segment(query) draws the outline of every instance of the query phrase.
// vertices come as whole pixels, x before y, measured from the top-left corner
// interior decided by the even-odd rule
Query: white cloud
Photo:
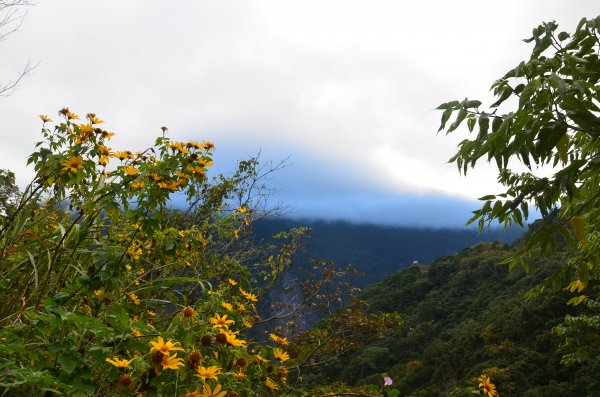
[[[488,88],[492,81],[527,55],[530,48],[520,41],[542,20],[556,19],[564,30],[572,30],[579,18],[597,13],[596,2],[524,1],[489,2],[471,1],[304,1],[277,0],[265,1],[91,1],[42,1],[31,9],[21,31],[0,45],[0,79],[10,75],[29,57],[42,63],[12,97],[0,99],[0,126],[4,137],[0,153],[0,167],[15,170],[22,184],[33,172],[24,170],[25,158],[38,138],[39,124],[35,118],[38,113],[51,113],[68,104],[79,113],[96,112],[121,134],[115,145],[147,146],[165,123],[176,138],[197,137],[238,144],[240,152],[253,152],[266,145],[313,158],[315,170],[332,163],[344,165],[345,172],[372,179],[384,191],[392,193],[440,193],[471,198],[496,189],[493,168],[478,170],[465,179],[447,162],[461,136],[436,136],[439,113],[431,110],[440,102],[465,96],[489,99]]]

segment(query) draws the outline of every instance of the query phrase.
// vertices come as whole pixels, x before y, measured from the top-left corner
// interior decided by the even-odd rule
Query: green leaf
[[[451,132],[457,129],[464,119],[467,117],[468,113],[465,109],[460,109],[458,113],[456,118],[454,122],[453,122],[447,132]]]
[[[497,132],[501,126],[504,120],[502,117],[496,116],[495,116],[492,121],[492,132]]]
[[[563,41],[570,37],[570,34],[566,32],[560,32],[558,35],[558,37],[559,41]]]
[[[454,109],[460,104],[459,101],[455,101],[457,100],[453,101],[452,101],[444,103],[440,105],[435,109],[439,110],[450,109]]]
[[[487,135],[489,128],[489,118],[487,114],[483,114],[479,117],[478,121],[479,129],[479,133],[477,138],[478,140]]]
[[[561,160],[563,164],[567,162],[568,160],[567,154],[570,140],[568,134],[564,133],[562,137],[558,142],[556,146]]]
[[[533,80],[528,84],[527,84],[521,93],[519,100],[519,108],[523,108],[523,107],[529,100],[538,89],[539,88],[541,84],[541,79],[537,78]]]
[[[471,101],[466,101],[464,104],[464,108],[478,108],[480,105],[481,107],[482,102],[477,100],[469,100]]]
[[[552,73],[549,78],[549,80],[550,84],[558,90],[561,97],[565,97],[570,87],[569,86],[565,81],[554,73]]]
[[[438,132],[444,129],[447,121],[448,121],[452,114],[453,110],[452,108],[445,110],[442,115],[440,127],[439,126]]]
[[[570,221],[574,231],[576,237],[578,241],[583,242],[586,240],[584,228],[584,223],[582,218],[577,216],[573,216]]]
[[[472,132],[476,123],[476,118],[474,117],[469,117],[467,120],[467,125],[470,133],[471,132]]]
[[[497,107],[512,95],[513,91],[511,87],[510,86],[506,86],[502,91],[499,96],[499,99],[490,106],[491,107]]]
[[[70,351],[65,351],[57,353],[57,361],[60,365],[63,371],[65,371],[67,374],[71,374],[75,369],[79,361],[78,357],[74,353]]]

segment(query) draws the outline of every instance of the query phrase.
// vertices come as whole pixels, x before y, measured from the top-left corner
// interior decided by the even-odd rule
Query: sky
[[[503,191],[496,181],[496,167],[483,163],[462,177],[454,164],[446,163],[467,133],[437,134],[441,112],[434,110],[440,103],[467,97],[490,103],[489,85],[528,56],[532,46],[522,42],[541,21],[556,20],[561,30],[572,31],[581,17],[596,17],[600,10],[597,0],[455,1],[264,0],[177,1],[139,0],[39,0],[28,12],[19,31],[0,42],[0,82],[10,81],[29,59],[38,66],[9,97],[0,97],[0,167],[15,171],[19,185],[25,186],[35,175],[25,162],[40,137],[39,113],[54,116],[65,105],[77,114],[95,113],[107,122],[104,128],[118,132],[111,142],[114,149],[141,149],[151,145],[163,125],[169,127],[169,136],[177,140],[212,140],[216,145],[215,172],[232,173],[236,161],[259,154],[263,163],[286,161],[287,167],[273,174],[268,186],[276,190],[272,200],[292,208],[289,216],[417,226],[461,226],[478,205],[477,197]]]

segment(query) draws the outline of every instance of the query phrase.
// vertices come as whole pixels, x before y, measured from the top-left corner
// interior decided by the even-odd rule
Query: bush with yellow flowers
[[[180,142],[169,139],[165,126],[153,146],[141,151],[114,150],[108,145],[113,133],[102,128],[104,122],[92,113],[81,119],[65,107],[59,112],[60,122],[53,125],[49,117],[41,116],[43,138],[27,161],[35,167],[36,177],[0,225],[0,395],[45,395],[202,396],[207,397],[264,396],[285,392],[289,356],[284,336],[273,333],[269,344],[250,341],[247,332],[259,318],[255,307],[258,297],[247,262],[261,263],[261,258],[249,258],[254,251],[239,248],[252,217],[251,202],[243,201],[233,205],[236,199],[249,196],[243,184],[252,173],[254,162],[242,162],[234,176],[210,182],[206,172],[212,164],[213,143],[207,142]],[[280,272],[292,253],[282,252],[264,256],[263,276]],[[186,198],[189,212],[173,211],[170,199],[174,193]]]

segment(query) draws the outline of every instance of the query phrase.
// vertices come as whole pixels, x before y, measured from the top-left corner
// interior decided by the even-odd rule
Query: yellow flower
[[[290,357],[289,354],[282,349],[278,348],[275,348],[273,351],[275,358],[281,362],[285,362],[285,361],[289,360]]]
[[[186,169],[187,170],[191,172],[193,174],[197,176],[204,176],[206,170],[204,167],[196,166],[187,166]]]
[[[242,214],[246,214],[250,212],[249,211],[247,207],[243,206],[237,208],[237,211]]]
[[[157,341],[150,341],[149,343],[152,347],[150,351],[160,351],[164,353],[168,353],[168,352],[177,350],[182,351],[184,351],[184,349],[180,347],[176,346],[180,343],[178,342],[174,342],[176,343],[171,342],[170,340],[165,343],[163,338],[161,336],[157,336]]]
[[[166,145],[170,148],[183,154],[187,154],[191,152],[185,147],[184,146],[183,142],[170,142]]]
[[[273,381],[271,379],[267,377],[265,381],[265,385],[270,389],[273,390],[278,390],[279,388],[279,386]]]
[[[96,115],[91,113],[87,115],[89,119],[91,124],[100,124],[104,122],[104,121],[97,117],[96,116]]]
[[[154,173],[150,173],[152,174],[147,174],[146,177],[150,180],[154,182],[158,182],[162,180],[163,178]]]
[[[151,316],[153,317],[156,316],[156,312],[155,312],[151,310],[147,310],[147,313]]]
[[[92,133],[94,128],[92,125],[86,124],[80,124],[79,126],[79,130],[81,134],[87,134],[85,135]]]
[[[123,170],[126,175],[130,176],[134,176],[138,174],[139,172],[140,171],[136,168],[130,165],[131,166],[124,167]]]
[[[70,120],[72,119],[74,120],[78,120],[79,118],[79,116],[78,115],[73,113],[69,111],[66,113],[66,117]]]
[[[130,186],[136,189],[144,188],[145,186],[144,182],[138,181],[136,182],[132,182]]]
[[[127,249],[127,253],[135,260],[140,259],[138,258],[142,255],[143,251],[142,249],[134,245],[132,245]]]
[[[209,167],[213,165],[213,161],[209,159],[201,158],[199,159],[198,160],[198,164],[202,167]]]
[[[213,379],[217,380],[217,375],[221,374],[220,368],[217,366],[203,367],[205,366],[199,366],[197,369],[197,373],[193,375],[197,377],[198,377],[205,381],[208,379]]]
[[[136,328],[132,328],[131,330],[133,335],[137,337],[143,336],[142,335],[142,333],[138,330]]]
[[[237,285],[237,282],[231,278],[228,279],[229,284],[231,284],[233,286]]]
[[[234,373],[234,377],[237,381],[241,381],[240,382],[244,380],[246,375],[243,372],[239,371],[241,372]]]
[[[47,116],[45,115],[39,115],[39,117],[44,123],[48,122],[52,122],[53,120]]]
[[[129,297],[135,305],[140,305],[141,302],[139,298],[136,294],[130,292]]]
[[[125,266],[126,270],[131,271],[132,269],[131,265],[128,264]]]
[[[106,156],[110,156],[112,153],[110,148],[106,146],[102,145],[100,145],[98,149],[98,151],[101,155]]]
[[[78,169],[82,167],[83,165],[83,160],[81,156],[73,156],[68,159],[62,162],[63,168],[63,170],[69,170],[75,173],[77,173]]]
[[[215,328],[219,328],[223,327],[227,328],[229,325],[234,323],[233,319],[232,321],[227,319],[227,315],[223,315],[222,317],[217,313],[214,317],[209,319],[210,323],[213,324],[213,329]]]
[[[95,290],[94,292],[94,296],[98,299],[100,299],[104,296],[104,292],[101,290]]]
[[[243,321],[243,325],[247,328],[252,328],[253,324],[249,321],[245,319]]]
[[[255,357],[256,362],[260,362],[265,363],[269,361],[270,360],[268,360],[257,354]]]
[[[491,381],[489,377],[484,375],[481,375],[478,379],[479,383],[479,387],[482,391],[484,396],[493,397],[498,397],[498,392],[496,391],[496,387]]]
[[[246,341],[241,339],[237,339],[237,334],[240,332],[236,331],[232,331],[225,329],[221,329],[221,334],[225,335],[227,343],[232,346],[239,347],[246,345]]]
[[[112,156],[122,161],[130,158],[131,154],[132,155],[130,151],[118,151],[114,153],[113,152]]]
[[[98,164],[102,166],[106,166],[109,162],[109,157],[107,156],[100,156],[98,162]]]
[[[211,390],[211,388],[208,384],[204,384],[203,389],[203,393],[202,393],[201,397],[222,397],[226,396],[227,392],[225,391],[221,391],[221,387],[222,388],[220,384],[217,384],[214,389]]]
[[[167,354],[164,355],[161,364],[164,370],[165,369],[171,369],[176,370],[179,366],[183,366],[184,364],[182,359],[177,357],[175,352],[174,354],[170,356]]]
[[[231,311],[233,310],[233,306],[229,303],[225,302],[222,302],[221,304],[226,310]]]
[[[135,358],[134,358],[130,360],[122,359],[124,360],[119,359],[117,356],[113,356],[113,359],[107,358],[104,360],[118,368],[125,368],[129,366],[130,364]]]
[[[258,300],[256,295],[255,294],[244,291],[242,288],[239,288],[241,294],[247,298],[249,300],[253,302],[257,302]]]
[[[179,187],[179,183],[178,182],[168,181],[166,182],[159,182],[158,185],[159,188],[166,189],[172,192],[176,192]]]
[[[271,333],[270,336],[270,338],[276,342],[278,344],[287,345],[289,344],[287,340],[287,338],[284,338],[280,337],[273,333]]]
[[[202,148],[205,150],[211,150],[215,148],[215,144],[209,141],[203,141],[202,143],[201,141]]]

